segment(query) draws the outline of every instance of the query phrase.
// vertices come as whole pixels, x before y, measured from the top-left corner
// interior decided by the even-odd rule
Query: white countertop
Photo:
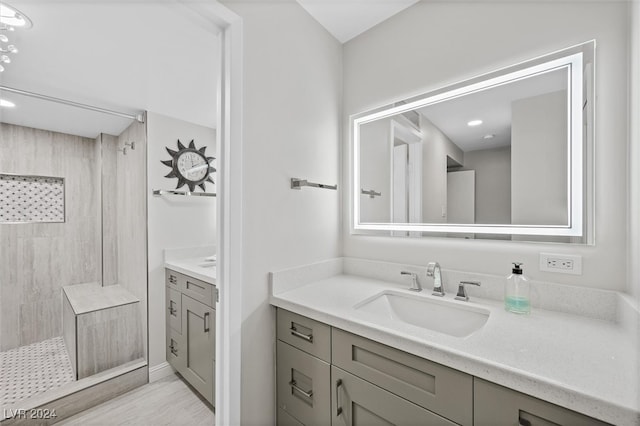
[[[481,329],[464,338],[454,337],[415,326],[372,317],[371,315],[354,309],[354,305],[382,291],[392,289],[412,295],[417,294],[407,290],[407,285],[342,273],[310,282],[303,272],[288,275],[288,282],[277,286],[277,273],[272,276],[272,289],[271,304],[336,327],[451,367],[470,374],[616,425],[640,425],[640,375],[639,360],[640,344],[637,334],[615,322],[541,309],[534,307],[531,314],[522,316],[506,312],[501,301],[474,297],[468,302],[455,301],[450,291],[444,298],[451,303],[482,307],[490,311],[490,318]],[[427,289],[418,296],[441,300]],[[290,284],[300,277],[303,285],[297,286]]]
[[[175,271],[192,277],[216,286],[216,278],[217,266],[211,266],[213,262],[207,262],[204,257],[194,257],[196,258],[176,259],[165,259],[165,267]]]

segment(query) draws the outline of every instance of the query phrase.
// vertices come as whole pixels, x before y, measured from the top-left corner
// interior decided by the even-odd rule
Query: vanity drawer
[[[176,290],[170,287],[167,287],[167,294],[166,298],[167,304],[167,324],[170,328],[179,333],[182,333],[182,294]]]
[[[330,425],[330,364],[281,341],[277,341],[277,400],[278,408],[283,410],[305,425]]]
[[[471,425],[473,421],[473,377],[464,373],[353,334],[334,328],[332,332],[332,364],[337,366],[420,406],[462,425]]]
[[[277,338],[289,344],[315,356],[327,362],[331,362],[331,328],[327,325],[288,311],[281,309],[277,309]]]
[[[166,358],[170,365],[179,372],[182,373],[186,365],[185,359],[186,355],[186,347],[185,347],[182,335],[178,333],[169,327],[167,330],[166,347]]]
[[[474,378],[474,392],[475,400],[474,413],[476,426],[509,426],[513,425],[532,426],[604,426],[608,424],[584,415],[521,393],[481,379]]]
[[[181,274],[178,273],[172,270],[168,269],[165,268],[165,278],[166,286],[177,290],[180,289],[180,280]]]
[[[215,307],[215,286],[200,280],[195,279],[185,275],[181,275],[184,282],[183,293],[211,307]]]

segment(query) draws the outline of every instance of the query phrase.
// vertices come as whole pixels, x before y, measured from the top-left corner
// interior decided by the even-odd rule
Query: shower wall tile
[[[120,135],[118,145],[123,147],[126,142],[134,141],[137,149],[128,151],[126,156],[122,155],[117,155],[117,196],[117,212],[118,242],[117,263],[119,283],[137,297],[140,301],[139,317],[143,324],[146,322],[147,290],[147,202],[146,127],[144,123],[134,122]],[[145,355],[147,340],[145,326],[143,339]]]
[[[133,303],[95,311],[77,316],[77,371],[78,379],[84,378],[144,356],[143,348],[142,325],[140,316],[141,306],[139,302]]]
[[[41,299],[32,303],[23,303],[20,307],[21,336],[20,341],[20,346],[22,346],[48,339],[52,336],[62,336],[62,295],[61,291],[56,297],[48,299]]]
[[[118,183],[117,176],[118,146],[118,138],[110,135],[102,134],[101,154],[102,162],[102,171],[101,175],[102,183],[102,250],[103,272],[102,279],[103,285],[112,285],[118,283],[118,260],[117,256],[118,248],[118,241],[117,234],[118,224],[117,203]],[[134,155],[136,151],[130,151],[129,155]]]
[[[62,177],[65,181],[65,223],[0,224],[0,241],[2,245],[0,256],[0,349],[5,350],[61,335],[61,290],[63,286],[78,283],[99,281],[101,273],[100,215],[99,206],[100,184],[97,170],[100,164],[94,139],[0,123],[0,173]]]
[[[22,297],[21,292],[21,288],[16,281],[8,281],[2,280],[0,283],[0,305],[2,309],[0,309],[0,351],[12,349],[20,346],[21,333],[15,331],[20,330],[20,308]]]

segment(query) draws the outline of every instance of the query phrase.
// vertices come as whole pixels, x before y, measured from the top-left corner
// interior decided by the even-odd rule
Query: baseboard
[[[154,382],[169,376],[176,372],[173,368],[169,363],[165,361],[159,365],[153,366],[149,368],[149,383]]]

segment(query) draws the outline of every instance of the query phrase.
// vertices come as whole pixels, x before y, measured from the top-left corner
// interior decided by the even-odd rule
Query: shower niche
[[[65,117],[45,126],[47,113],[35,113],[23,110],[20,115],[3,111],[0,127],[0,176],[43,176],[63,184],[62,216],[50,221],[32,220],[25,214],[11,216],[20,220],[0,220],[0,371],[0,407],[3,413],[3,426],[17,420],[9,417],[16,409],[57,408],[57,421],[148,382],[147,324],[146,125],[142,116],[140,120],[118,117],[39,100],[41,109],[55,111],[51,116]],[[0,187],[0,201],[8,196],[8,177]],[[33,195],[33,202],[51,195],[46,189]],[[75,131],[74,123],[82,123],[83,130]],[[36,105],[25,96],[25,106]]]

